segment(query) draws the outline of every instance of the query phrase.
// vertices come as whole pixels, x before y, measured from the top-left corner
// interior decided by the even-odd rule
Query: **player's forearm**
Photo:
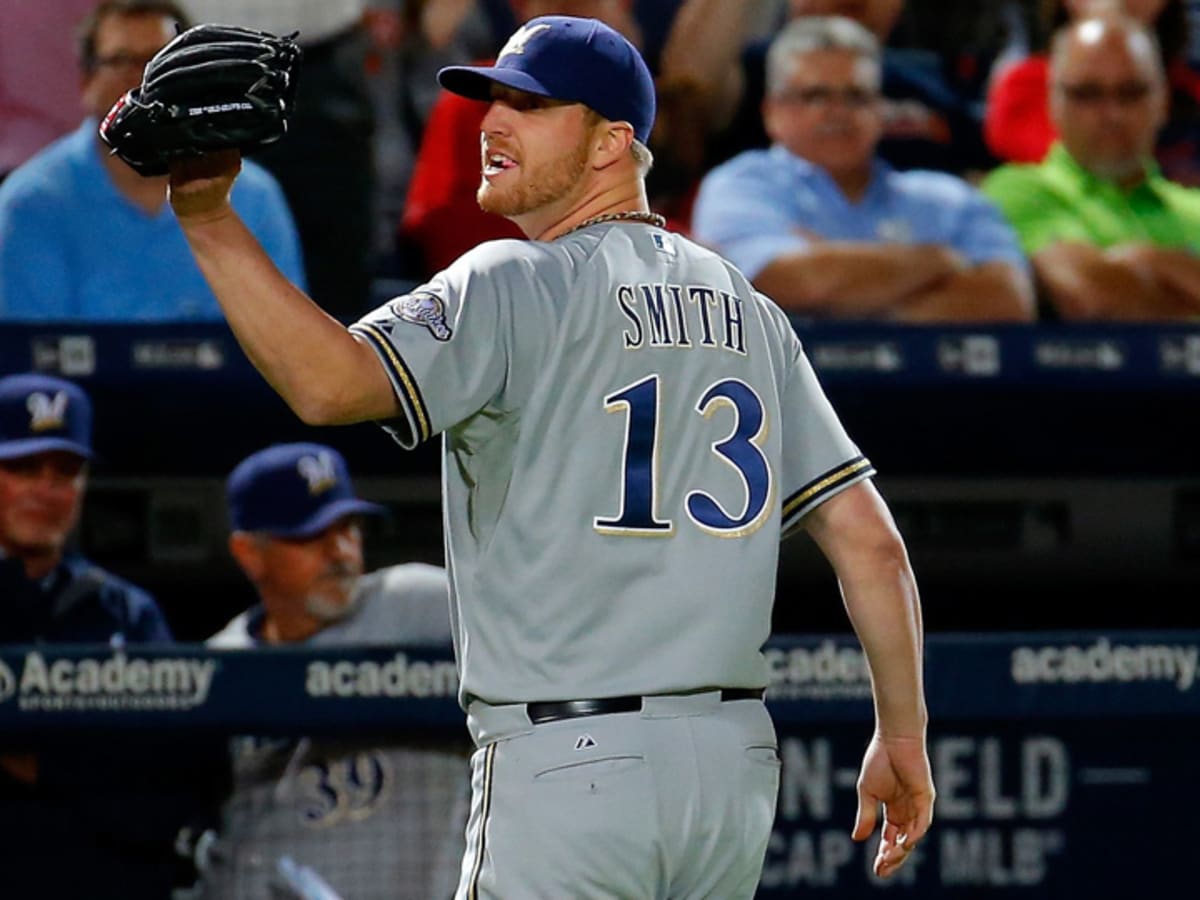
[[[1032,284],[1024,271],[1016,266],[999,262],[983,264],[952,274],[927,290],[915,292],[896,311],[896,319],[911,322],[1029,322],[1035,318],[1034,298]]]
[[[837,317],[886,316],[914,293],[931,289],[957,270],[958,264],[953,254],[941,247],[851,242],[820,242],[772,261],[754,280],[756,286],[787,310]]]
[[[867,657],[871,674],[878,732],[886,738],[915,738],[924,734],[927,720],[923,689],[922,666],[923,629],[916,585],[902,546],[898,541],[890,547],[880,547],[874,560],[866,564],[849,579],[840,579],[846,609]]]
[[[825,502],[806,518],[805,526],[832,565],[838,577],[848,615],[867,656],[872,678],[878,729],[881,734],[892,738],[923,736],[927,719],[922,680],[923,630],[917,588],[904,545],[883,500],[870,482],[862,482]]]
[[[386,376],[371,350],[353,337],[340,322],[328,315],[280,273],[242,221],[233,212],[223,217],[199,221],[180,220],[198,265],[216,296],[237,339],[252,363],[301,419],[310,424],[340,424],[394,416],[394,398]]]

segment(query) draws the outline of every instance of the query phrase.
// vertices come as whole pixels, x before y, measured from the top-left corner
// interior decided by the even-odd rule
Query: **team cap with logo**
[[[347,515],[387,513],[385,507],[356,497],[344,457],[332,447],[314,443],[290,443],[270,446],[247,457],[231,473],[227,482],[227,498],[232,529],[239,531],[259,532],[282,538],[307,538],[317,534]]]
[[[94,456],[91,446],[92,414],[91,403],[83,390],[72,382],[54,376],[26,373],[0,378],[0,460],[16,459],[50,451],[65,451],[87,459]]]
[[[596,19],[546,15],[528,21],[510,37],[493,66],[454,66],[441,69],[437,77],[440,84],[453,93],[477,100],[490,100],[492,83],[559,100],[582,103],[610,121],[629,121],[639,142],[647,143],[656,113],[655,87],[651,73],[638,50],[618,32]]]

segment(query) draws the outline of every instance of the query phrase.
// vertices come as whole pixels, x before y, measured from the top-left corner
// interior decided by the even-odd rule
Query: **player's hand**
[[[232,213],[229,198],[233,184],[241,169],[241,155],[237,149],[227,149],[189,158],[171,160],[168,194],[171,205],[178,219],[183,223],[195,223],[216,220]]]
[[[884,818],[880,843],[874,863],[874,874],[885,878],[893,874],[908,858],[931,825],[935,794],[924,738],[887,738],[876,733],[865,754],[858,782],[858,809],[852,836],[855,841],[865,840],[874,831],[882,803]]]

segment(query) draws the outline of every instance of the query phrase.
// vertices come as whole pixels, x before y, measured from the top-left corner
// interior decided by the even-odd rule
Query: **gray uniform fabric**
[[[452,641],[447,613],[447,579],[444,569],[421,563],[409,563],[379,569],[360,577],[352,598],[351,609],[346,616],[311,636],[306,643],[317,646],[347,644],[365,645],[394,643],[444,645]],[[258,610],[249,610],[238,615],[205,643],[213,649],[235,649],[253,646],[258,642],[251,626]]]
[[[418,737],[385,741],[238,738],[233,741],[234,791],[223,811],[223,826],[214,861],[204,878],[204,896],[224,900],[261,900],[276,897],[308,897],[294,871],[307,868],[345,900],[427,900],[451,895],[459,868],[468,803],[466,748],[450,740]],[[446,573],[440,568],[414,563],[377,570],[361,577],[349,615],[312,636],[309,645],[411,644],[444,646],[450,642]],[[220,649],[246,648],[257,644],[255,610],[238,616],[209,640],[209,646]]]
[[[393,300],[351,327],[376,347],[395,385],[406,416],[394,429],[405,447],[444,432],[445,520],[461,694],[496,703],[679,692],[706,686],[762,687],[768,679],[760,648],[768,636],[781,531],[822,500],[874,472],[842,428],[819,386],[787,317],[720,257],[679,236],[639,223],[593,225],[551,243],[497,241],[480,246],[410,295]]]
[[[513,715],[518,708],[472,704],[472,724],[499,736],[473,756],[473,800],[458,898],[609,900],[615,898],[735,900],[754,896],[774,816],[780,769],[775,731],[764,704],[754,700],[721,703],[715,691],[697,694],[646,698],[641,712],[576,718],[533,726]]]
[[[351,327],[375,349],[393,384],[404,415],[387,426],[405,448],[443,434],[444,514],[461,700],[477,744],[468,845],[457,895],[461,900],[582,897],[661,898],[752,896],[770,831],[779,776],[774,733],[761,702],[721,702],[714,688],[762,688],[768,679],[761,648],[769,634],[780,536],[823,500],[874,473],[832,412],[785,314],[721,257],[677,235],[638,222],[592,224],[551,242],[498,241],[480,246],[407,296],[396,297]],[[532,725],[525,702],[651,695],[639,711]]]

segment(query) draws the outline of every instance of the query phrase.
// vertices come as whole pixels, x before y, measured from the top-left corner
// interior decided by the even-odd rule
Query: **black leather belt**
[[[543,702],[533,702],[526,704],[526,711],[532,723],[537,724],[587,716],[641,711],[645,697],[632,695],[606,698]],[[705,688],[687,694],[719,691],[721,702],[750,699],[763,700],[764,689],[740,688]],[[660,695],[662,696],[687,696],[683,695]]]

